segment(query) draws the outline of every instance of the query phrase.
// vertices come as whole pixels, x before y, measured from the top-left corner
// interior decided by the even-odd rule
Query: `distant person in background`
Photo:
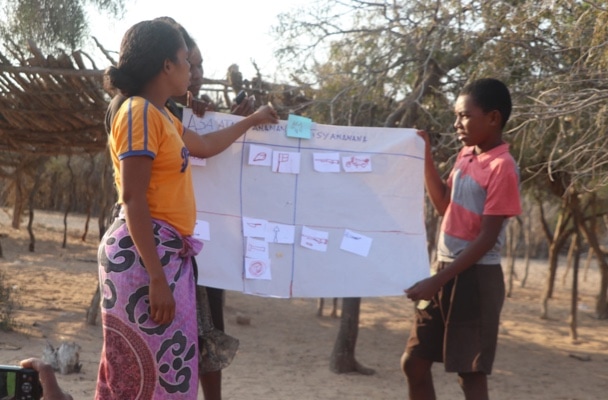
[[[222,344],[226,345],[231,342],[226,338],[215,340],[212,328],[225,332],[223,310],[225,291],[219,288],[205,287],[197,285],[197,300],[201,327],[199,343],[203,358],[199,367],[199,376],[205,400],[221,400],[222,369],[228,366],[233,356],[231,349],[227,348],[222,348]],[[195,115],[202,117],[206,111],[215,111],[215,106],[207,99],[202,101],[198,98],[203,82],[203,59],[200,49],[194,40],[185,29],[170,17],[160,17],[159,19],[172,24],[181,31],[189,51],[188,57],[190,64],[191,80],[186,95],[173,97],[167,102],[167,108],[182,121],[184,107],[190,107]],[[232,114],[243,116],[247,116],[254,112],[254,100],[253,96],[237,104],[232,104]],[[208,317],[207,312],[211,313],[209,321]]]
[[[170,17],[161,17],[156,18],[172,24],[178,28],[184,37],[189,50],[189,61],[191,65],[191,82],[186,94],[169,99],[167,106],[173,114],[181,120],[183,116],[183,108],[186,107],[192,108],[193,113],[201,118],[206,111],[216,111],[216,106],[207,95],[200,99],[200,92],[203,82],[204,69],[203,68],[203,59],[200,49],[194,40],[183,27]],[[231,114],[242,116],[247,116],[253,113],[255,100],[252,95],[237,104],[235,103],[231,104]]]
[[[165,108],[168,98],[184,95],[190,83],[190,66],[187,46],[181,33],[171,24],[157,20],[140,22],[129,29],[122,40],[118,65],[107,69],[105,77],[107,88],[117,90],[126,98],[110,120],[111,128],[109,143],[121,213],[102,239],[99,250],[100,280],[102,287],[102,317],[104,337],[96,394],[96,399],[197,399],[198,371],[198,331],[196,314],[195,285],[192,258],[202,248],[202,243],[192,238],[196,216],[189,156],[208,158],[224,150],[251,127],[260,124],[277,123],[276,111],[269,107],[262,107],[257,112],[225,129],[202,136],[183,127],[180,121]]]

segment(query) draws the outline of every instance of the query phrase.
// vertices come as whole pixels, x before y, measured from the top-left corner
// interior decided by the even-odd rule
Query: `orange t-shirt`
[[[123,103],[113,120],[110,139],[110,149],[114,170],[114,176],[119,198],[119,204],[123,202],[121,190],[120,171],[120,160],[134,156],[146,156],[153,159],[151,176],[146,195],[152,218],[165,221],[173,226],[183,235],[192,235],[195,223],[196,213],[191,171],[189,164],[189,153],[182,139],[184,131],[183,124],[166,109],[160,110],[147,100],[140,97],[131,97]]]

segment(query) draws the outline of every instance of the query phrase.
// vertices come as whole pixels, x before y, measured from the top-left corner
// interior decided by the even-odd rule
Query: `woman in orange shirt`
[[[122,41],[118,65],[106,70],[106,85],[117,90],[127,98],[121,106],[112,122],[109,144],[121,213],[102,239],[99,250],[100,282],[102,289],[102,315],[104,338],[96,395],[96,399],[164,399],[169,398],[196,399],[198,371],[197,326],[195,307],[195,288],[191,259],[202,247],[202,243],[191,237],[195,223],[195,206],[188,155],[207,158],[224,150],[252,126],[277,122],[278,118],[273,108],[265,107],[226,129],[202,136],[185,128],[164,106],[170,97],[184,95],[190,83],[190,67],[187,48],[180,32],[168,23],[156,20],[140,22],[128,30]]]

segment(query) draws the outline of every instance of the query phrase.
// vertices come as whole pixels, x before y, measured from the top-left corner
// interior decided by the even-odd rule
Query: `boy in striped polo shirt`
[[[433,362],[443,362],[446,372],[457,372],[466,400],[488,399],[487,375],[491,373],[496,349],[500,313],[504,299],[505,292],[500,253],[508,218],[520,214],[519,172],[508,146],[502,139],[502,132],[510,116],[512,105],[509,91],[501,81],[494,79],[481,79],[472,82],[463,88],[455,104],[456,119],[454,125],[458,138],[464,145],[447,180],[442,180],[433,162],[428,136],[425,132],[418,132],[426,141],[425,160],[425,186],[430,199],[437,211],[443,218],[437,250],[438,265],[431,277],[421,281],[406,290],[407,297],[417,302],[416,317],[401,363],[407,379],[410,399],[435,399],[431,368]]]

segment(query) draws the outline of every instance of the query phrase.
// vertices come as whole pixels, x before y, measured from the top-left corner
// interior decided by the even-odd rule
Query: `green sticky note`
[[[292,137],[307,139],[311,139],[312,134],[311,136],[312,119],[296,115],[291,114],[288,116],[287,127],[287,136]]]

